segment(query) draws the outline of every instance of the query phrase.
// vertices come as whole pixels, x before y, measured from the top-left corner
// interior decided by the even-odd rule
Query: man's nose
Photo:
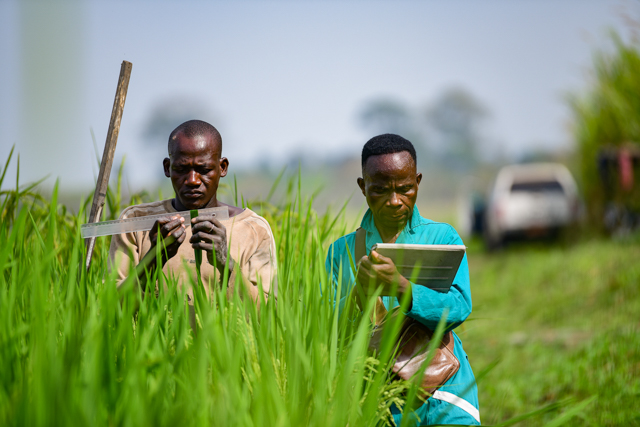
[[[398,195],[396,192],[392,192],[389,199],[389,204],[392,206],[396,207],[401,205],[402,204]]]
[[[187,177],[186,184],[192,186],[198,186],[202,183],[201,182],[199,175],[196,171],[192,170],[188,173]]]

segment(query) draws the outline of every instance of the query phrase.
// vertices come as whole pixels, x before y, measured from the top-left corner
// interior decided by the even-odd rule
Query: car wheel
[[[488,231],[488,227],[485,226],[483,235],[483,239],[485,244],[486,250],[490,252],[496,251],[502,248],[504,244],[504,239],[499,235],[493,235]]]

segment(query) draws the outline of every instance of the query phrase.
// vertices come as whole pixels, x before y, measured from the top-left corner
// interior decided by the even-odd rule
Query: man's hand
[[[382,288],[381,295],[386,296],[392,295],[396,296],[400,299],[404,293],[411,291],[411,286],[409,281],[399,273],[395,265],[391,259],[383,256],[372,250],[369,256],[364,256],[360,261],[360,266],[358,271],[357,282],[366,295],[370,295],[380,287]]]
[[[175,215],[177,216],[168,216],[157,220],[153,226],[149,233],[149,237],[152,247],[156,247],[158,231],[159,229],[164,241],[169,235],[173,235],[176,240],[172,243],[166,246],[166,253],[163,251],[162,255],[163,265],[171,258],[176,255],[180,246],[185,239],[186,233],[185,234],[184,220],[181,216]]]
[[[214,216],[202,215],[191,220],[192,226],[192,235],[190,242],[194,249],[201,249],[206,251],[208,260],[211,265],[215,265],[222,276],[226,264],[229,262],[229,271],[233,270],[233,259],[227,256],[227,243],[226,228]]]

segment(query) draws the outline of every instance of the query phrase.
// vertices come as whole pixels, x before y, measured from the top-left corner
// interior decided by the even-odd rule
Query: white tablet
[[[465,245],[439,245],[417,244],[393,244],[381,243],[373,246],[372,249],[384,256],[392,259],[401,275],[417,284],[422,285],[434,290],[445,293],[449,291],[466,250]]]

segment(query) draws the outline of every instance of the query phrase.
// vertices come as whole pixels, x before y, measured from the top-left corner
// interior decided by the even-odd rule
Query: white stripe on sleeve
[[[433,393],[432,398],[444,401],[456,406],[461,409],[468,413],[478,422],[480,422],[480,417],[479,410],[475,408],[472,404],[465,400],[451,393],[443,391],[437,390]]]

